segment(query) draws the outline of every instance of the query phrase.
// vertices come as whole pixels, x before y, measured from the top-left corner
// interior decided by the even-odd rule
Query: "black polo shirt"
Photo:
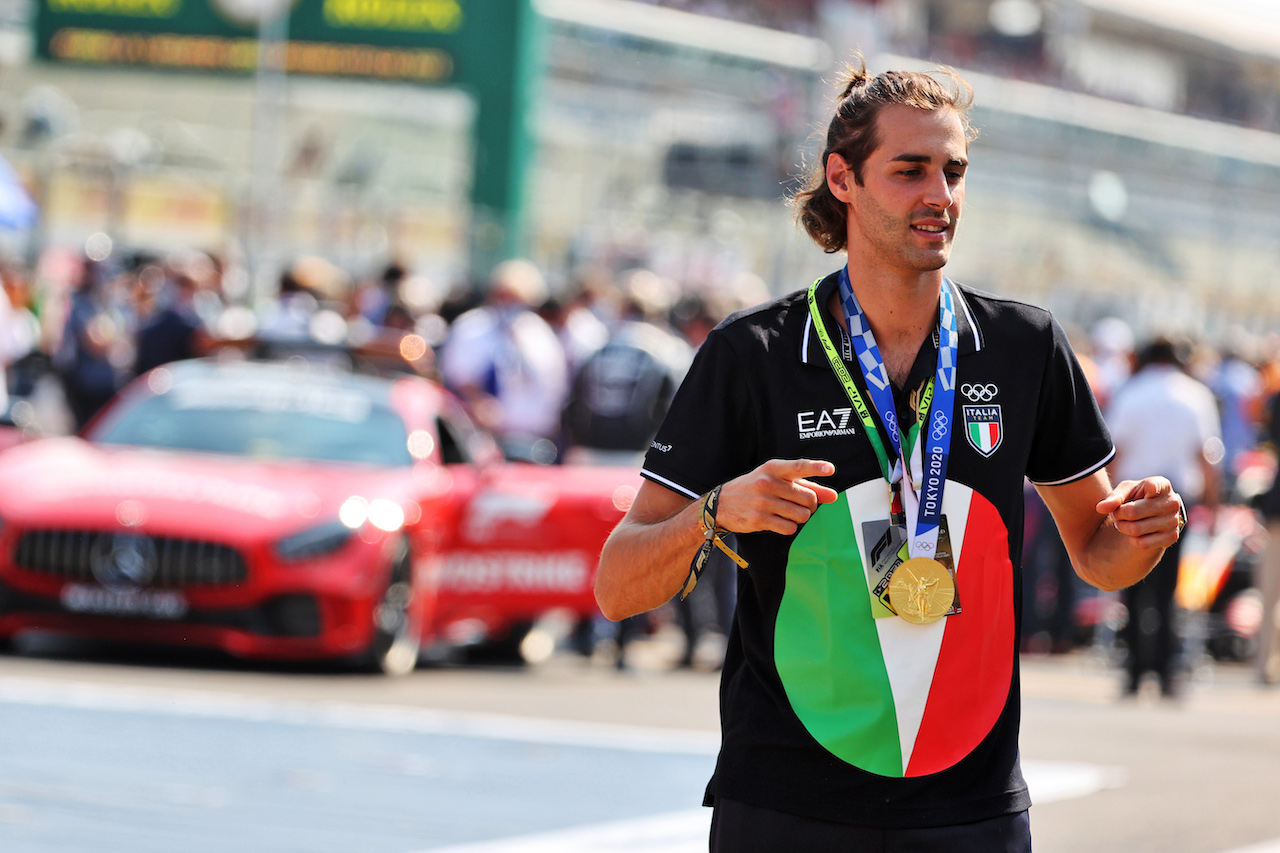
[[[890,493],[863,427],[822,351],[803,290],[728,318],[706,339],[645,459],[644,477],[692,498],[775,457],[830,460],[836,473],[822,481],[841,494],[790,537],[767,532],[737,535],[739,550],[750,566],[739,575],[738,605],[721,681],[722,748],[709,794],[815,818],[878,827],[934,826],[970,822],[1025,809],[1030,803],[1018,764],[1019,697],[1017,663],[1024,477],[1048,486],[1084,478],[1106,464],[1114,453],[1102,417],[1063,331],[1045,310],[957,286],[958,384],[943,509],[956,563],[956,583],[961,612],[925,626],[906,623],[878,604],[874,594],[877,557],[884,546]],[[911,423],[911,393],[935,374],[936,339],[924,343],[903,391],[894,388],[900,422]],[[822,280],[817,295],[827,330],[851,362],[848,340],[828,308],[838,275]],[[867,400],[861,372],[850,369]]]

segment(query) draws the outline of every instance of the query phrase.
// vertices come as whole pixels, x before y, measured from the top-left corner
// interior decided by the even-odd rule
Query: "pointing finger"
[[[833,475],[836,467],[828,461],[818,460],[798,459],[796,460],[774,460],[769,463],[770,473],[784,480],[795,481],[810,477],[821,477]]]
[[[824,504],[836,502],[839,496],[838,492],[830,488],[809,480],[796,480],[795,485],[809,489],[816,496],[818,503]]]

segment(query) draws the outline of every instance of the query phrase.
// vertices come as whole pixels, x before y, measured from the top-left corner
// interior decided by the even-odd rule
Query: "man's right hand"
[[[700,530],[699,502],[649,480],[643,480],[633,505],[605,542],[595,582],[596,598],[606,618],[616,620],[650,610],[671,599],[685,584],[691,560],[705,540]],[[811,517],[819,504],[835,502],[838,493],[807,478],[833,475],[835,466],[827,461],[774,459],[723,485],[717,512],[716,525],[738,533],[770,531],[789,536]]]
[[[834,465],[828,461],[802,459],[796,460],[772,459],[748,473],[729,481],[722,487],[716,521],[718,526],[734,532],[770,531],[785,535],[793,534],[808,520],[819,504],[835,502],[839,496],[837,492],[807,478],[829,476],[834,473]]]

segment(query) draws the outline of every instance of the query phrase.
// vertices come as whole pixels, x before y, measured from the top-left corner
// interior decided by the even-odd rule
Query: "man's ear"
[[[855,182],[855,177],[851,168],[841,155],[834,153],[828,155],[826,166],[826,180],[829,189],[837,200],[850,204],[852,196],[852,186]]]

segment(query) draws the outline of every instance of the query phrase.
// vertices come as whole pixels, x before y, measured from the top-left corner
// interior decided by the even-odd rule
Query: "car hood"
[[[246,540],[300,529],[335,519],[342,503],[351,496],[406,501],[407,472],[333,463],[270,461],[142,448],[94,445],[77,438],[57,438],[16,447],[0,456],[0,519],[28,526],[78,527],[141,526],[156,534],[168,532],[197,538],[203,531],[220,539]]]

